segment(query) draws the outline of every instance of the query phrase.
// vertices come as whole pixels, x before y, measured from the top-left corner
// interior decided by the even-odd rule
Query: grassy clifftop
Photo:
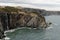
[[[48,11],[43,9],[39,9],[29,8],[25,8],[18,6],[20,7],[16,7],[6,6],[0,6],[0,12],[4,12],[17,13],[21,13],[19,12],[23,13],[21,12],[26,13],[35,13],[39,15],[47,16],[52,15],[60,15],[60,11]]]
[[[35,9],[31,8],[26,8],[20,7],[16,7],[4,6],[6,7],[0,6],[0,12],[20,12],[31,13],[35,13],[40,14],[44,11],[46,10]]]

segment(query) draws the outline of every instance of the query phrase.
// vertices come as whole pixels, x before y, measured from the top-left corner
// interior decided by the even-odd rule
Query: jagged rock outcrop
[[[33,13],[27,14],[29,13],[21,14],[23,13],[19,13],[15,14],[10,14],[9,18],[11,18],[7,21],[10,21],[8,23],[10,28],[14,28],[18,26],[20,27],[24,27],[24,26],[29,27],[33,26],[31,27],[36,27],[36,28],[40,25],[42,27],[46,27],[47,25],[44,17],[40,15],[38,17],[38,14]]]
[[[7,16],[4,12],[0,12],[0,39],[5,37],[4,32],[6,29],[7,31]]]
[[[37,12],[37,9],[32,9],[26,10],[28,9],[22,8],[18,9],[13,7],[7,7],[9,6],[1,8],[0,9],[0,15],[1,13],[0,18],[0,34],[4,34],[3,35],[5,34],[3,32],[6,30],[13,29],[19,27],[26,27],[37,28],[41,27],[39,28],[46,28],[47,26],[46,21],[44,17],[44,16],[41,15],[41,14],[42,11],[38,10]],[[0,35],[0,39],[1,37],[4,38]],[[2,32],[1,33],[1,31],[2,31]]]

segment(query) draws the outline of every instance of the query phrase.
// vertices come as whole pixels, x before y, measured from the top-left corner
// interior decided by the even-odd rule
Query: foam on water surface
[[[10,38],[8,37],[3,38],[6,40],[10,40]]]

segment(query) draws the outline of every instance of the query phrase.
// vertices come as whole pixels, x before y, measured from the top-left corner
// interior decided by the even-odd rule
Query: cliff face
[[[4,31],[7,30],[7,16],[4,12],[0,12],[0,39],[6,36],[4,36]]]
[[[22,27],[26,26],[27,27],[34,27],[38,28],[39,26],[43,27],[43,28],[47,26],[45,19],[43,16],[33,13],[24,13],[26,14],[20,13],[16,13],[18,14],[10,14],[9,18],[11,18],[7,21],[10,21],[8,23],[11,28],[18,27],[16,26]],[[8,15],[9,15],[9,14],[8,13]]]
[[[48,25],[46,23],[45,17],[43,16],[56,15],[60,15],[60,11],[48,11],[40,9],[26,8],[21,7],[19,8],[15,7],[17,8],[13,7],[5,6],[7,7],[0,7],[0,39],[6,36],[4,36],[4,31],[7,30],[13,29],[19,27],[25,27],[38,28],[36,29],[41,28],[46,28]],[[51,24],[51,23],[50,22],[50,24]]]
[[[3,7],[5,8],[0,8],[0,35],[1,33],[0,38],[1,38],[5,37],[3,36],[4,34],[5,29],[6,30],[13,29],[19,27],[26,27],[37,28],[41,27],[39,28],[46,28],[47,26],[44,16],[41,15],[42,12],[44,12],[38,9],[34,9],[26,8],[22,8],[18,9],[13,7]]]

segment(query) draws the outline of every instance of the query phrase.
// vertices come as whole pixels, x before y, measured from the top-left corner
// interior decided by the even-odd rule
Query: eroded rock
[[[40,10],[39,12],[34,9],[35,10],[30,9],[28,11],[24,9],[26,8],[19,9],[12,7],[3,7],[2,9],[1,7],[0,14],[1,14],[0,17],[0,38],[1,38],[5,37],[3,36],[4,34],[5,29],[6,30],[13,29],[19,27],[26,27],[37,28],[41,27],[39,28],[46,28],[47,26],[47,24],[44,16],[41,15]],[[50,24],[51,24],[51,23],[50,22]]]

